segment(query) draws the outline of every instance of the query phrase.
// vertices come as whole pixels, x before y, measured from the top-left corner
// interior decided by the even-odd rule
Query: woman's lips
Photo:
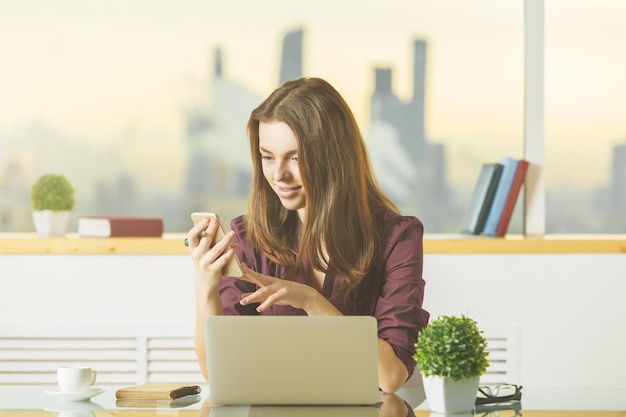
[[[298,193],[301,187],[299,186],[292,187],[276,186],[276,191],[280,198],[290,198],[295,197]]]

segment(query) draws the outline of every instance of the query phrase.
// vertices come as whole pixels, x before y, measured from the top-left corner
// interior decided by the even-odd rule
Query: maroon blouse
[[[418,332],[428,324],[429,313],[422,308],[425,282],[422,277],[423,261],[423,226],[419,219],[409,216],[402,216],[381,207],[373,211],[376,230],[379,236],[381,250],[377,259],[355,290],[353,302],[345,303],[341,288],[344,279],[330,268],[323,283],[322,293],[335,307],[345,315],[367,315],[376,317],[378,324],[378,336],[388,342],[406,367],[410,377],[415,369],[414,353]],[[284,268],[268,259],[266,255],[256,250],[247,238],[243,222],[243,215],[232,220],[231,227],[236,233],[233,242],[238,243],[237,255],[241,261],[256,272],[275,277],[283,277]],[[255,309],[258,304],[243,306],[239,303],[243,292],[253,292],[258,288],[255,284],[225,276],[220,287],[220,292],[225,314],[229,315],[250,314],[258,314]],[[260,313],[266,315],[306,315],[306,311],[283,305],[275,305]],[[304,273],[300,273],[295,278],[296,282],[310,285]]]

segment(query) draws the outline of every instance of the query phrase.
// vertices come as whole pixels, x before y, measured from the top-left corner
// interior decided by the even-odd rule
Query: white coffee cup
[[[57,371],[57,379],[59,387],[62,392],[86,392],[95,382],[97,373],[89,367],[60,367]]]

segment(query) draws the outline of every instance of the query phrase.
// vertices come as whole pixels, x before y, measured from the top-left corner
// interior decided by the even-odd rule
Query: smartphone
[[[219,241],[225,236],[225,232],[222,226],[218,216],[214,213],[204,212],[195,212],[191,214],[191,218],[194,225],[203,219],[212,217],[218,220],[218,228],[217,232],[215,236],[215,241]],[[236,255],[235,255],[223,269],[221,274],[228,276],[241,277],[243,273],[240,263]]]

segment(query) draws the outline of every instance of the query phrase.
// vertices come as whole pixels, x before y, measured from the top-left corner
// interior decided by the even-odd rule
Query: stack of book
[[[162,218],[123,216],[82,216],[78,218],[78,235],[82,237],[161,237],[164,231],[164,223]]]
[[[528,166],[528,160],[505,157],[496,163],[487,163],[483,164],[471,198],[469,208],[463,221],[462,232],[477,235],[483,234],[489,236],[505,236],[521,189],[524,182]]]

